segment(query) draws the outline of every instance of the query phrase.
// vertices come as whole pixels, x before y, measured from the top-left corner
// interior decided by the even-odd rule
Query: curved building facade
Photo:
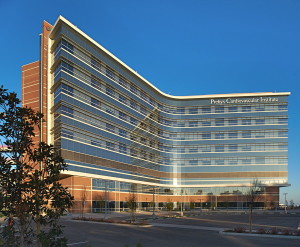
[[[82,200],[86,198],[86,208],[95,210],[100,207],[99,201],[105,200],[108,208],[123,209],[131,193],[135,193],[139,207],[147,207],[151,204],[161,208],[167,202],[174,202],[174,206],[180,202],[184,202],[187,208],[192,203],[199,207],[247,207],[246,195],[254,180],[259,182],[260,198],[256,205],[269,207],[278,203],[279,187],[288,186],[288,111],[287,100],[289,93],[253,93],[186,96],[171,96],[162,92],[64,18],[60,16],[54,26],[44,22],[44,32],[41,39],[41,58],[39,62],[39,109],[47,115],[46,126],[40,136],[60,149],[62,156],[70,167],[61,179],[71,190],[80,208]],[[24,77],[27,67],[23,66],[23,99],[29,101],[26,97],[26,81]],[[42,94],[45,87],[46,93]]]

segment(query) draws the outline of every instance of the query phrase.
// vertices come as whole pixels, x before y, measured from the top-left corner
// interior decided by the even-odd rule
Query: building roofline
[[[29,65],[39,62],[39,60],[25,64],[21,66],[22,68]]]
[[[110,52],[89,36],[86,34],[76,26],[69,21],[67,19],[60,15],[53,26],[53,29],[51,30],[50,37],[53,32],[55,32],[56,27],[60,24],[60,22],[67,24],[67,25],[93,44],[112,58],[117,62],[123,66],[133,74],[140,79],[150,87],[162,95],[168,98],[176,100],[190,100],[201,99],[214,98],[235,97],[244,97],[267,96],[286,96],[290,95],[290,92],[269,92],[247,93],[239,93],[217,94],[202,95],[182,96],[175,96],[167,94],[163,92],[155,86],[142,76],[135,71],[122,61]]]

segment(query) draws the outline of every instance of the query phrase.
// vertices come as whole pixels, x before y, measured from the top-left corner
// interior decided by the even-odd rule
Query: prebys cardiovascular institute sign
[[[213,105],[234,104],[239,104],[256,103],[266,103],[277,102],[279,101],[278,98],[274,97],[253,97],[251,98],[235,98],[217,99],[210,99],[210,103]]]

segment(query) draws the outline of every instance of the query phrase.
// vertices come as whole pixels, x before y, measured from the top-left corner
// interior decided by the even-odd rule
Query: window
[[[278,144],[278,149],[281,150],[287,150],[287,145],[285,144]]]
[[[217,126],[224,126],[224,119],[216,119],[215,124]]]
[[[251,138],[251,131],[245,131],[243,132],[242,133],[242,138]]]
[[[65,137],[70,139],[74,139],[74,133],[73,132],[68,130],[62,129],[61,135],[63,136],[61,137]]]
[[[113,150],[115,150],[115,144],[114,143],[106,142],[106,149]]]
[[[67,85],[63,84],[62,85],[62,91],[66,94],[72,96],[74,95],[74,89],[71,87]]]
[[[119,84],[124,87],[127,88],[128,88],[128,84],[125,79],[120,76],[119,77]]]
[[[147,97],[145,93],[141,92],[140,91],[140,96],[143,100],[147,102],[149,98]]]
[[[153,106],[155,106],[155,103],[153,99],[151,98],[149,98],[149,103]]]
[[[265,124],[265,119],[256,119],[255,122],[256,125],[261,125]]]
[[[168,120],[164,120],[164,124],[167,126],[171,126],[172,122]]]
[[[68,51],[73,54],[74,52],[74,46],[70,43],[67,41],[63,39],[61,40],[62,46],[62,47]]]
[[[237,112],[238,108],[235,106],[231,106],[233,107],[229,107],[228,111],[229,109],[229,112]]]
[[[264,144],[262,145],[255,145],[254,147],[256,151],[265,151],[265,149],[269,146],[265,146]]]
[[[205,152],[211,152],[211,146],[207,146],[209,145],[200,147],[201,152],[207,153]]]
[[[278,118],[278,124],[287,124],[288,120],[287,118]]]
[[[94,78],[92,76],[91,81],[91,86],[100,90],[101,89],[101,85],[100,82],[99,82]]]
[[[233,139],[237,138],[238,137],[238,133],[236,132],[229,132],[228,134],[228,138]]]
[[[265,111],[265,106],[261,105],[256,105],[255,107],[255,111]]]
[[[127,100],[124,96],[120,95],[119,96],[119,101],[122,103],[127,104]]]
[[[250,112],[251,110],[251,106],[242,106],[242,112]]]
[[[143,159],[147,159],[147,154],[145,150],[141,150],[140,152],[141,156]]]
[[[62,62],[62,70],[72,75],[74,74],[74,70],[73,66],[63,61]]]
[[[134,109],[137,109],[137,104],[135,102],[131,101],[130,102],[130,107]]]
[[[130,86],[130,91],[135,94],[137,94],[137,88],[135,86],[131,85]]]
[[[124,129],[119,129],[119,135],[123,137],[127,137],[127,131],[123,130]]]
[[[63,106],[61,108],[62,114],[63,114],[70,117],[74,117],[73,109]]]
[[[114,109],[106,105],[105,106],[105,111],[110,114],[114,115],[115,113]]]
[[[232,152],[237,152],[238,150],[238,145],[236,144],[229,144],[228,147],[229,151]]]
[[[148,112],[147,111],[144,107],[140,107],[141,112],[143,115],[147,115]]]
[[[211,161],[209,160],[204,160],[202,161],[202,165],[208,166],[206,165],[211,165]]]
[[[110,69],[106,68],[106,76],[110,78],[111,79],[115,78],[114,77],[114,74],[113,73]]]
[[[251,164],[251,159],[242,159],[242,164]]]
[[[215,147],[215,152],[224,152],[224,146],[222,145],[218,146]]]
[[[211,139],[211,133],[203,133],[202,135],[202,139]]]
[[[100,141],[96,140],[91,140],[91,144],[96,146],[101,147],[102,146]]]
[[[119,112],[119,118],[123,120],[127,120],[127,115],[125,113],[121,112]]]
[[[189,122],[189,127],[197,127],[198,126],[198,122],[196,121],[191,121],[193,122]]]
[[[287,105],[278,105],[278,110],[281,111],[286,111],[287,109]]]
[[[130,152],[131,156],[136,157],[137,155],[137,150],[133,149],[130,149]]]
[[[255,132],[255,138],[264,138],[265,137],[265,133],[263,132]]]
[[[191,147],[190,149],[189,147],[189,152],[192,153],[194,153],[198,152],[198,147]]]
[[[177,122],[177,127],[185,127],[185,122]]]
[[[286,131],[278,131],[278,137],[288,137],[288,132]]]
[[[224,165],[225,164],[224,160],[215,160],[215,164],[218,165]]]
[[[249,145],[245,145],[241,147],[242,149],[242,151],[249,152],[251,151],[251,146]]]
[[[207,108],[203,108],[202,111],[204,114],[211,113],[211,108],[205,107]]]
[[[127,153],[127,148],[126,144],[124,144],[120,143],[119,146],[119,152],[122,153]]]
[[[238,164],[238,160],[235,160],[231,159],[233,160],[228,160],[228,164],[231,165],[237,165]]]
[[[100,108],[100,102],[97,100],[93,98],[91,98],[91,105],[95,107]]]
[[[265,164],[265,158],[263,157],[258,157],[256,158],[255,159],[255,163],[258,164]]]
[[[189,160],[189,165],[196,166],[194,165],[198,165],[198,161],[196,160]]]
[[[196,108],[190,108],[189,110],[189,114],[198,114],[198,109]]]
[[[91,66],[97,70],[101,71],[100,70],[101,68],[100,61],[99,63],[95,57],[92,57],[91,60]]]
[[[203,121],[202,124],[202,126],[211,126],[211,121]]]
[[[215,110],[216,113],[224,113],[224,107],[216,107]]]
[[[138,121],[135,119],[131,117],[130,120],[131,124],[136,125],[138,124]]]
[[[106,123],[106,130],[113,133],[115,132],[115,127],[113,125]]]
[[[176,114],[184,114],[185,113],[185,109],[183,108],[177,108],[176,110]]]
[[[242,119],[242,125],[251,125],[251,119]]]
[[[224,139],[224,133],[216,133],[215,136],[216,139]]]
[[[115,93],[112,88],[111,88],[107,86],[106,87],[106,94],[112,97],[116,96],[115,95]]]
[[[237,125],[238,124],[238,120],[236,119],[229,119],[228,122],[229,125]]]

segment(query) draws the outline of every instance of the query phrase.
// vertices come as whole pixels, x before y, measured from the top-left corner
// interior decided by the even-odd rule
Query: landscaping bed
[[[142,225],[142,226],[146,225],[150,225],[145,221],[136,221],[132,222],[131,220],[125,220],[107,219],[102,218],[86,217],[75,217],[71,219],[76,220],[84,221],[99,222],[108,223],[121,224],[138,225]]]
[[[300,238],[300,230],[285,229],[277,228],[275,227],[270,229],[260,228],[253,230],[252,230],[251,234],[250,231],[243,227],[235,227],[234,229],[230,230],[224,230],[224,233],[241,233],[245,234],[266,235],[270,235],[289,236],[299,236]]]

